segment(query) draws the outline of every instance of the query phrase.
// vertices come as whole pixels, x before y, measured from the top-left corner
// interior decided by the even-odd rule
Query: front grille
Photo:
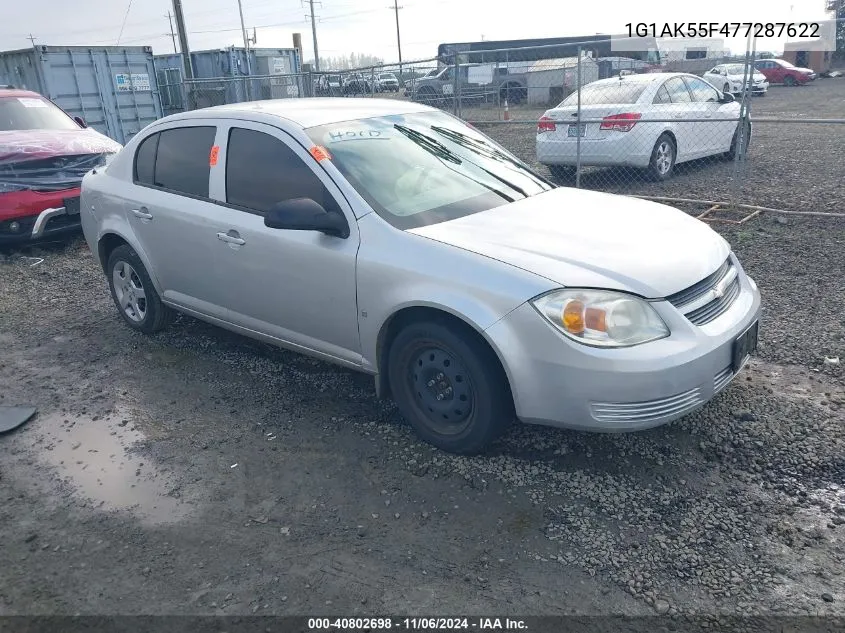
[[[646,422],[685,412],[693,409],[703,403],[699,388],[694,388],[679,394],[661,399],[631,403],[591,403],[592,415],[596,420],[604,422],[620,422],[624,421],[637,422]]]
[[[81,154],[79,155],[58,156],[28,160],[21,160],[7,163],[0,167],[0,180],[36,191],[58,191],[78,187],[86,173],[104,162],[105,154]]]
[[[700,326],[711,322],[727,311],[739,295],[741,290],[738,272],[729,257],[716,271],[704,279],[685,289],[667,297],[668,301],[682,312],[690,322]],[[732,278],[729,283],[727,278]],[[720,292],[715,292],[718,287]]]

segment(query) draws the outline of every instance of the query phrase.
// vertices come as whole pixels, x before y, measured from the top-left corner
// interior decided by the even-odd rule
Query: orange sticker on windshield
[[[316,145],[310,148],[311,155],[318,161],[328,160],[332,158],[331,157],[328,151],[325,147]]]
[[[211,149],[210,153],[209,162],[210,166],[215,166],[218,161],[219,151],[220,147],[215,145]]]

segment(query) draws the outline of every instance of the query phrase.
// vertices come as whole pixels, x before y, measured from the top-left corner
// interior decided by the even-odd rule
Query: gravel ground
[[[845,271],[845,220],[764,215],[739,226],[717,224],[763,291],[764,308],[759,355],[734,383],[701,411],[664,428],[631,435],[597,435],[518,425],[487,455],[470,458],[445,455],[417,441],[390,403],[377,402],[369,378],[238,337],[185,316],[154,338],[138,335],[121,324],[108,295],[104,277],[82,241],[4,254],[0,264],[0,404],[36,404],[39,416],[17,432],[0,438],[0,519],[5,531],[0,554],[0,614],[63,613],[343,614],[436,613],[678,615],[845,614],[845,375],[840,364],[825,363],[825,357],[845,359],[845,318],[841,309]],[[759,190],[755,203],[786,196],[786,180],[796,180],[802,199],[827,202],[842,184],[802,179],[781,156],[754,155],[754,164],[787,165]],[[676,196],[695,178],[690,174],[667,185]]]

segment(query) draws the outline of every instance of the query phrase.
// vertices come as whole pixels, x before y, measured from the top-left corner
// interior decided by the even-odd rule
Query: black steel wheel
[[[503,432],[514,417],[512,398],[504,373],[495,354],[473,330],[439,322],[422,322],[408,325],[396,337],[390,347],[388,373],[392,394],[400,410],[422,439],[446,451],[466,454],[481,452]]]

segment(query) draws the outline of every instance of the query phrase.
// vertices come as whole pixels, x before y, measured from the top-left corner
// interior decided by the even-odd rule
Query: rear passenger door
[[[693,100],[698,115],[702,120],[697,125],[699,131],[697,135],[701,140],[701,155],[705,156],[728,151],[736,127],[740,106],[736,101],[724,104],[720,103],[721,93],[704,80],[696,77],[689,76],[684,78]]]
[[[677,144],[677,161],[688,160],[694,153],[700,140],[694,122],[690,121],[695,115],[695,108],[692,102],[692,98],[682,78],[677,76],[667,80],[658,91],[655,101],[664,101],[668,98],[668,105],[663,104],[662,111],[666,113],[666,118],[672,122],[670,126],[676,138]]]
[[[136,151],[132,189],[127,194],[125,213],[141,247],[145,250],[161,289],[164,300],[181,308],[222,319],[226,317],[226,289],[220,286],[216,269],[213,227],[217,226],[226,210],[211,200],[209,193],[210,161],[217,134],[216,121],[191,120],[189,124],[179,122],[164,126],[143,140]]]

